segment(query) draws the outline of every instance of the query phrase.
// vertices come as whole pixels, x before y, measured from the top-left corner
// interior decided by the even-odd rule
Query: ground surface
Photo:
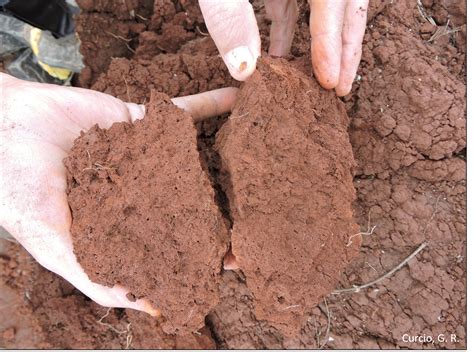
[[[393,268],[423,243],[429,243],[416,257],[390,277],[359,292],[328,295],[324,303],[314,307],[299,334],[292,338],[284,338],[281,332],[255,317],[255,303],[242,275],[227,271],[219,289],[220,303],[206,318],[206,329],[185,338],[176,338],[162,333],[159,322],[140,313],[119,309],[108,310],[93,303],[63,280],[39,267],[25,251],[11,241],[0,238],[0,308],[5,319],[0,320],[0,347],[108,348],[141,347],[235,347],[416,348],[462,348],[466,346],[466,262],[465,93],[466,10],[463,1],[421,1],[422,7],[415,2],[372,0],[362,62],[352,94],[344,99],[350,121],[349,134],[357,167],[353,182],[357,193],[354,209],[357,222],[364,230],[376,225],[373,235],[363,236],[361,252],[345,271],[338,287],[344,288],[371,282]],[[155,88],[172,96],[193,93],[237,83],[229,78],[209,38],[195,2],[189,1],[157,1],[161,7],[154,11],[152,1],[135,0],[116,7],[112,1],[77,1],[87,11],[78,22],[87,68],[76,83],[109,93],[128,101],[143,102],[149,98],[149,88]],[[220,163],[213,149],[215,134],[225,120],[221,118],[216,121],[198,124],[198,145],[212,175],[218,175]],[[309,62],[308,6],[301,4],[301,15],[292,52],[296,59]],[[434,344],[403,342],[403,334],[435,336]],[[265,48],[268,29],[260,2],[255,2]],[[447,337],[445,342],[435,339],[442,335]],[[166,80],[157,79],[167,72]]]

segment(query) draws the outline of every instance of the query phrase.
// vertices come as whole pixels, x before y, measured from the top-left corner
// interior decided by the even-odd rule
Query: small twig
[[[413,252],[405,259],[395,267],[383,275],[376,279],[368,283],[361,285],[355,285],[351,288],[337,289],[332,292],[332,294],[336,294],[354,292],[358,292],[361,290],[376,284],[380,282],[386,278],[390,276],[401,268],[405,265],[422,250],[427,246],[427,242],[424,242]]]

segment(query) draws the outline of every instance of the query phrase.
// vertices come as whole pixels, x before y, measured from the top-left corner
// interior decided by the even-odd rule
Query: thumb
[[[256,19],[251,4],[246,0],[225,1],[217,0],[199,0],[200,6],[207,28],[217,47],[232,77],[240,81],[244,81],[255,71],[257,59],[260,55],[261,49],[260,37]]]

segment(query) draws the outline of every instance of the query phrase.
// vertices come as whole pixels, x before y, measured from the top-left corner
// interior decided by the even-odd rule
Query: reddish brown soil
[[[68,199],[73,218],[71,230],[75,254],[91,280],[110,287],[120,284],[130,289],[130,300],[145,298],[160,310],[166,321],[161,327],[169,334],[187,334],[195,332],[204,326],[204,318],[218,302],[217,279],[221,269],[222,259],[228,248],[228,231],[214,199],[214,192],[206,173],[201,166],[196,143],[196,131],[191,116],[168,101],[163,101],[163,95],[155,94],[147,107],[145,118],[132,123],[117,123],[107,130],[100,129],[97,125],[77,139],[65,162],[68,180]]]
[[[76,18],[76,28],[81,41],[81,52],[84,57],[85,68],[78,79],[78,85],[86,87],[92,85],[101,73],[105,72],[112,59],[116,57],[131,57],[135,54],[143,59],[150,59],[161,53],[175,53],[187,42],[203,35],[201,28],[205,29],[204,22],[197,1],[181,0],[177,1],[167,0],[154,1],[150,0],[128,0],[124,1],[104,0],[95,1],[87,0],[79,0],[78,4],[83,12]]]
[[[99,77],[98,81],[94,84],[92,88],[118,97],[123,100],[138,103],[144,103],[149,97],[151,89],[164,92],[170,96],[181,96],[193,94],[223,87],[235,85],[227,70],[221,58],[217,56],[182,54],[163,54],[155,57],[151,60],[129,60],[122,58],[113,59],[107,72]]]
[[[343,106],[333,92],[322,90],[314,80],[289,65],[284,59],[265,59],[259,62],[256,73],[244,84],[231,116],[218,132],[215,146],[222,159],[222,171],[225,176],[224,189],[229,199],[232,219],[232,251],[245,276],[247,285],[255,298],[255,311],[257,319],[267,321],[286,335],[297,335],[311,309],[333,290],[343,269],[357,253],[360,240],[349,238],[360,231],[352,218],[352,202],[355,198],[351,169],[355,166],[347,132],[348,119]]]
[[[205,319],[211,334],[195,334],[178,339],[161,332],[160,322],[132,310],[113,309],[105,320],[122,333],[131,321],[132,348],[185,347],[256,348],[318,348],[466,348],[466,265],[465,88],[466,11],[463,0],[422,0],[426,13],[435,20],[436,27],[422,16],[415,2],[371,0],[359,79],[354,85],[352,94],[344,99],[350,122],[349,133],[357,166],[354,181],[357,197],[353,210],[358,224],[364,231],[369,223],[377,226],[372,236],[363,236],[361,252],[344,272],[338,286],[342,288],[371,281],[393,268],[424,241],[429,245],[405,266],[379,283],[359,292],[326,296],[326,303],[315,306],[298,336],[286,337],[265,321],[256,319],[254,298],[241,273],[224,272],[219,288],[220,302]],[[19,304],[2,311],[8,319],[0,320],[0,347],[78,347],[89,348],[126,347],[128,332],[121,334],[96,322],[108,311],[90,301],[60,278],[42,269],[19,246],[0,239],[0,308],[4,302]],[[140,82],[119,81],[119,74],[111,85],[103,83],[101,90],[107,89],[126,100],[141,101],[149,96],[151,87],[172,95],[183,94],[194,79],[184,80],[173,90],[165,84],[142,86],[128,100],[127,87],[132,91]],[[220,171],[220,160],[213,150],[215,135],[225,119],[198,124],[198,145],[216,185]],[[300,20],[291,54],[309,64],[308,6],[302,1]],[[204,62],[217,54],[209,39],[194,28],[195,38],[183,44],[178,52],[205,55]],[[403,342],[401,336],[406,333],[416,335],[456,334],[457,340],[424,344]],[[83,45],[94,47],[94,39],[103,37],[104,27],[96,33],[81,34]],[[264,48],[267,44],[268,23],[260,11],[258,18],[262,31]],[[105,56],[103,68],[89,75],[88,85],[104,72],[113,55]],[[130,67],[137,67],[141,59],[126,48],[121,41],[123,56],[133,56]],[[89,66],[98,58],[98,52],[88,51],[85,56]],[[207,85],[213,84],[213,77],[202,74],[197,77]],[[223,86],[232,80],[219,68],[218,77],[224,78]],[[147,57],[146,62],[148,72],[155,70],[148,62],[165,60]],[[118,17],[110,12],[99,11],[96,15]],[[137,52],[138,36],[130,45]],[[186,68],[174,72],[171,67],[168,71],[180,75]],[[173,7],[180,12],[182,0]],[[332,316],[329,331],[327,312]],[[198,83],[192,91],[202,91]],[[161,29],[150,29],[159,35]]]

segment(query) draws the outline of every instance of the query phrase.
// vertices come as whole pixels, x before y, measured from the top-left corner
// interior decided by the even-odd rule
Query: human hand
[[[327,89],[335,88],[337,95],[343,96],[349,93],[360,61],[362,49],[362,42],[365,30],[367,15],[368,0],[309,0],[311,10],[310,21],[312,63],[314,71],[321,85]],[[252,7],[247,0],[224,1],[216,0],[199,0],[200,6],[209,32],[212,37],[232,76],[236,79],[242,81],[247,79],[255,70],[257,58],[261,55],[260,38],[256,19]],[[298,9],[296,0],[265,0],[266,11],[272,22],[270,33],[270,43],[269,54],[275,56],[283,56],[289,54],[296,24],[298,17]]]
[[[125,297],[128,292],[126,287],[116,286],[110,288],[91,282],[74,255],[70,229],[72,220],[66,194],[66,173],[63,161],[72,145],[75,138],[79,136],[80,132],[88,129],[97,123],[101,128],[107,128],[115,122],[125,121],[130,122],[144,117],[145,109],[143,105],[127,103],[108,95],[90,90],[22,81],[0,72],[0,162],[0,224],[13,235],[40,264],[64,278],[89,297],[103,306],[131,308],[148,312],[153,315],[160,314],[145,300],[130,301]],[[231,108],[236,96],[236,88],[226,88],[192,96],[172,99],[175,104],[191,113],[196,120],[223,113]]]

